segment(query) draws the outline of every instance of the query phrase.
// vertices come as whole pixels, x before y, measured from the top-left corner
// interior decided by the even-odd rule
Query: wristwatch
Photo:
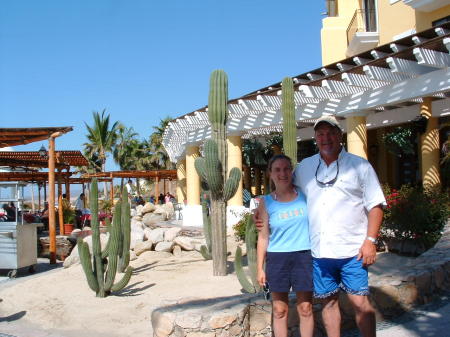
[[[371,242],[376,245],[377,243],[377,242],[376,238],[370,237],[372,236],[368,236],[367,235],[366,240],[372,241]]]

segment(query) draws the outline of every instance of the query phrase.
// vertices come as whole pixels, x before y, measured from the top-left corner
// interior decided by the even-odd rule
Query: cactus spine
[[[92,259],[89,250],[88,244],[79,238],[77,244],[81,263],[87,279],[89,287],[96,292],[96,297],[105,297],[112,292],[122,290],[130,280],[133,269],[130,267],[126,268],[124,276],[118,283],[114,284],[118,263],[126,264],[126,254],[124,255],[120,248],[125,248],[124,237],[123,233],[126,225],[120,223],[127,215],[128,219],[128,232],[129,230],[129,205],[127,208],[127,198],[123,198],[119,204],[115,206],[113,221],[110,227],[110,237],[107,245],[104,251],[101,251],[99,222],[98,219],[98,188],[97,179],[93,178],[91,185],[90,198],[92,238]],[[125,259],[121,262],[119,262],[121,254]]]
[[[250,280],[248,280],[246,275],[243,269],[242,262],[242,249],[238,246],[236,250],[235,257],[234,265],[237,277],[240,283],[244,290],[250,293],[255,293],[261,290],[257,280],[257,252],[256,248],[257,240],[257,234],[255,224],[251,215],[247,218],[245,236],[246,249],[247,255],[248,267],[250,274]]]
[[[297,134],[295,115],[294,90],[293,83],[291,77],[285,77],[282,82],[282,103],[283,125],[283,142],[284,152],[291,160],[293,164],[297,163],[297,147],[296,132]]]
[[[233,168],[230,172],[228,179],[226,179],[227,165],[227,154],[226,131],[227,114],[228,86],[227,76],[223,70],[216,70],[211,74],[208,107],[208,116],[211,124],[212,138],[206,141],[204,145],[204,158],[197,158],[195,164],[196,169],[201,177],[208,185],[211,195],[211,239],[213,262],[213,275],[218,276],[226,275],[226,260],[227,256],[226,239],[226,202],[236,193],[241,177],[241,173],[239,169]]]

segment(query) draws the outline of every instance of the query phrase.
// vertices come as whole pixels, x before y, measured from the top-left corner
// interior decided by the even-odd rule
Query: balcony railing
[[[375,10],[365,10],[359,9],[355,11],[355,12],[349,25],[347,29],[347,44],[349,44],[357,32],[377,32],[376,15]]]

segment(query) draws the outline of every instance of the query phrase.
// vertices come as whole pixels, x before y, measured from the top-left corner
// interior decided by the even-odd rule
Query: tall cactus
[[[115,208],[113,219],[110,229],[110,235],[107,246],[102,253],[101,249],[99,224],[98,217],[98,188],[97,179],[93,178],[91,185],[90,197],[91,217],[92,239],[92,260],[88,245],[80,237],[77,242],[80,260],[88,282],[89,287],[96,292],[96,297],[106,297],[112,292],[118,291],[124,288],[130,280],[133,269],[128,266],[123,277],[118,283],[114,284],[117,269],[121,253],[120,247],[125,248],[123,240],[123,227],[127,227],[121,225],[122,217],[128,217],[128,230],[129,228],[129,210],[126,206],[128,203],[127,198],[123,198],[121,202]],[[126,254],[124,255],[122,250],[122,254],[126,259]],[[126,260],[120,262],[124,264]]]
[[[206,242],[206,245],[202,245],[200,248],[200,252],[206,261],[207,260],[211,260],[212,258],[211,232],[211,220],[208,213],[208,207],[207,202],[205,199],[202,203],[203,223],[203,229]]]
[[[238,246],[236,250],[235,257],[234,265],[237,277],[240,283],[244,290],[250,293],[254,293],[259,292],[261,288],[258,283],[257,278],[257,251],[256,247],[257,239],[257,234],[255,224],[251,215],[247,218],[245,234],[245,239],[247,255],[248,267],[250,274],[250,280],[248,280],[246,275],[243,269],[242,260],[242,249]]]
[[[227,250],[226,245],[226,202],[236,193],[241,177],[241,171],[237,168],[231,169],[228,179],[226,179],[227,167],[227,154],[226,131],[227,114],[228,86],[227,76],[225,72],[221,70],[216,70],[211,74],[208,107],[208,116],[211,124],[212,138],[206,141],[204,145],[204,158],[197,158],[195,162],[196,169],[202,179],[208,184],[211,195],[211,239],[213,262],[213,276],[223,276],[227,274],[226,267]]]
[[[282,103],[283,125],[283,141],[284,153],[291,159],[292,163],[297,163],[297,144],[296,135],[297,131],[296,127],[295,112],[294,91],[293,82],[290,77],[285,77],[282,82]]]

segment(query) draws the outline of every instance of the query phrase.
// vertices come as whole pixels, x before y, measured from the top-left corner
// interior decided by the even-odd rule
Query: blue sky
[[[294,76],[321,66],[320,31],[325,5],[325,0],[304,1],[298,0],[273,1],[235,0],[224,1],[208,0],[182,0],[162,1],[140,0],[125,1],[117,0],[74,1],[62,0],[3,0],[0,4],[0,114],[3,127],[74,126],[74,131],[57,139],[57,150],[82,150],[86,131],[84,123],[92,124],[92,111],[108,110],[112,121],[119,121],[138,132],[141,138],[148,137],[162,118],[169,116],[174,118],[193,111],[207,104],[209,74],[215,69],[225,69],[229,78],[229,97],[234,98],[279,81],[286,76]],[[47,142],[40,142],[14,148],[18,151],[38,150],[43,143],[47,148]],[[117,169],[109,157],[107,169]]]

